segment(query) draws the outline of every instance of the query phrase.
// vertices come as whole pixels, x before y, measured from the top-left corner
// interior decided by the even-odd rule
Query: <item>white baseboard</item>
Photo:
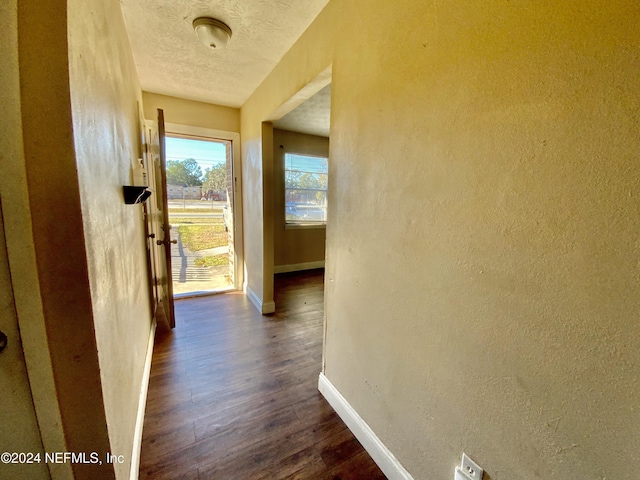
[[[131,458],[130,475],[130,480],[137,480],[139,475],[139,469],[142,437],[146,404],[150,375],[155,335],[157,324],[154,319],[151,328],[148,343],[140,391],[133,442]]]
[[[247,285],[244,290],[245,290],[245,293],[249,299],[259,311],[262,311],[262,302],[260,299],[251,288]]]
[[[261,312],[263,314],[270,314],[275,313],[276,308],[275,307],[275,301],[270,301],[268,302],[263,302]]]
[[[325,261],[323,260],[321,261],[309,262],[303,263],[284,265],[280,265],[274,266],[274,273],[287,273],[291,272],[308,270],[321,268],[325,268]]]
[[[248,298],[261,313],[265,315],[270,314],[275,312],[275,301],[263,302],[257,295],[250,287],[246,286],[245,288],[245,292]]]
[[[324,373],[320,373],[318,385],[318,389],[369,454],[385,475],[391,480],[413,480],[413,478],[372,430],[327,378]]]

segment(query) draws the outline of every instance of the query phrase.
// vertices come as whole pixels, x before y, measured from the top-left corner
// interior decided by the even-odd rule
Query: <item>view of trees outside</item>
[[[174,295],[179,295],[205,291],[212,291],[233,287],[233,267],[229,233],[232,229],[232,213],[227,196],[227,150],[231,148],[230,142],[166,136],[167,167],[166,171],[169,214],[169,220],[172,227],[172,237],[178,241],[171,247],[171,257]]]
[[[171,160],[167,161],[167,184],[173,185],[196,186],[202,186],[204,190],[212,190],[218,192],[224,191],[226,187],[226,164],[216,164],[202,172],[202,169],[196,160],[192,158],[188,158],[183,160]]]
[[[211,141],[167,136],[166,140],[167,162],[167,184],[172,185],[202,186],[204,190],[211,189],[218,191],[224,191],[225,183],[220,183],[220,178],[224,179],[226,174],[226,146],[224,142],[218,141]],[[209,174],[210,170],[214,173]]]
[[[217,164],[212,167],[207,169],[204,174],[202,184],[204,190],[223,191],[226,187],[226,164]]]
[[[285,219],[287,223],[298,223],[321,222],[326,221],[328,170],[328,158],[291,154],[285,154]]]
[[[167,161],[167,184],[174,185],[197,186],[202,185],[202,169],[196,160],[192,158],[188,158],[183,160],[171,160]]]

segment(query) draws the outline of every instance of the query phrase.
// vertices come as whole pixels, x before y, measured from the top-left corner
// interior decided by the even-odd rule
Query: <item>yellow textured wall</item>
[[[273,177],[274,195],[274,265],[283,266],[323,261],[325,257],[325,240],[326,232],[324,227],[299,228],[285,228],[284,161],[285,153],[294,153],[328,157],[329,153],[329,138],[274,129],[273,155],[274,159],[274,173]]]
[[[99,355],[100,370],[111,453],[124,456],[126,462],[114,465],[117,478],[128,478],[138,402],[151,325],[142,205],[124,205],[122,186],[132,184],[132,166],[138,157],[139,137],[137,126],[139,115],[137,104],[142,98],[119,4],[117,0],[72,0],[68,2],[69,66],[74,142],[82,208],[82,213],[95,333]]]
[[[20,77],[29,77],[30,70],[21,69],[18,0],[10,0],[0,5],[0,46],[2,61],[0,65],[0,109],[3,120],[3,131],[0,135],[0,191],[8,265],[10,276],[4,277],[0,283],[3,294],[2,328],[9,337],[8,350],[2,356],[3,373],[10,375],[26,367],[29,378],[9,378],[10,384],[2,387],[6,394],[2,420],[7,430],[3,436],[2,451],[65,451],[67,447],[62,424],[60,403],[56,401],[56,384],[52,368],[53,355],[48,343],[43,292],[40,288],[39,273],[34,235],[41,235],[43,225],[32,222],[23,134]],[[24,468],[20,465],[0,465],[0,477],[48,478],[46,465]],[[48,466],[48,471],[57,478],[72,478],[73,473],[70,465],[58,464]],[[5,330],[4,322],[17,322],[9,329]],[[11,396],[19,394],[27,395],[21,400]],[[56,320],[50,311],[46,313],[52,321]],[[45,225],[46,231],[52,231]]]
[[[3,132],[0,136],[0,169],[3,173],[0,179],[0,284],[0,329],[8,338],[7,345],[0,358],[0,388],[4,394],[0,419],[3,430],[0,440],[0,451],[44,453],[43,435],[48,447],[53,447],[51,430],[57,441],[56,447],[65,448],[64,439],[59,425],[60,415],[57,403],[49,401],[49,412],[41,407],[39,419],[35,416],[34,396],[40,408],[43,398],[55,396],[50,361],[44,362],[44,368],[37,369],[32,360],[30,367],[35,389],[33,393],[29,381],[23,343],[23,337],[29,347],[34,345],[33,337],[37,338],[38,346],[43,355],[48,355],[41,312],[30,316],[25,310],[25,292],[29,292],[26,301],[38,309],[38,297],[37,278],[27,278],[26,270],[33,276],[35,260],[32,238],[22,237],[21,230],[31,230],[25,179],[19,80],[18,29],[17,0],[0,3],[0,47],[3,60],[0,65],[0,110],[3,120]],[[0,466],[0,477],[16,479],[49,479],[49,470],[45,464],[32,465],[26,468],[18,464],[2,464]],[[5,235],[5,218],[12,238],[8,241]],[[12,271],[9,264],[8,243],[11,244]],[[18,323],[18,310],[23,324]],[[65,469],[69,479],[70,469]],[[60,478],[65,474],[58,471]]]
[[[157,108],[164,109],[165,122],[232,132],[240,132],[240,109],[210,104],[147,92],[143,92],[144,111],[146,119],[157,119]]]
[[[0,185],[0,256],[0,331],[7,337],[7,342],[0,358],[0,388],[3,393],[3,404],[0,413],[0,423],[3,427],[0,443],[0,452],[30,452],[44,454],[43,445],[37,421],[27,370],[18,321],[5,235],[4,214],[1,202],[7,196],[6,185],[3,181]],[[0,92],[0,110],[4,119],[5,135],[0,135],[0,164],[7,175],[9,156],[22,159],[22,137],[19,104],[17,41],[17,5],[16,0],[0,4],[0,40],[4,60],[0,66],[0,82],[4,87]],[[17,479],[50,478],[46,464],[35,464],[26,471],[22,465],[1,462],[0,467],[0,477]]]
[[[640,218],[638,214],[640,79],[638,4],[632,1],[524,2],[489,0],[484,2],[350,1],[333,0],[242,109],[243,128],[256,133],[260,121],[300,87],[294,82],[317,74],[328,54],[333,62],[330,185],[327,234],[325,374],[415,478],[450,478],[463,450],[472,455],[494,479],[534,479],[630,478],[629,468],[640,452],[640,338],[638,294]],[[259,174],[260,160],[245,166],[248,176]]]
[[[17,50],[8,57],[18,67],[20,86],[17,90],[16,75],[10,78],[9,92],[19,92],[19,99],[12,98],[7,117],[12,140],[10,158],[3,158],[3,170],[11,177],[3,177],[2,189],[7,245],[15,302],[37,417],[45,451],[99,452],[104,457],[105,451],[125,457],[124,465],[51,464],[48,469],[55,478],[123,478],[128,477],[137,404],[150,326],[142,217],[139,208],[125,208],[120,187],[131,182],[131,162],[137,154],[136,103],[141,97],[117,1],[68,2],[61,0],[41,4],[21,3],[17,5]],[[26,465],[20,471],[34,478],[44,478],[44,474]]]
[[[13,296],[4,230],[3,220],[0,214],[0,329],[7,338],[7,344],[2,353],[2,362],[0,366],[0,386],[3,392],[3,407],[0,413],[0,422],[4,426],[3,433],[0,437],[0,451],[5,452],[29,452],[45,456],[29,383]],[[49,479],[48,467],[43,463],[26,466],[2,462],[0,466],[0,477],[15,479]]]
[[[15,299],[23,343],[36,411],[45,449],[51,451],[98,452],[102,454],[110,450],[105,416],[87,267],[80,194],[75,157],[69,91],[69,65],[67,35],[67,1],[56,0],[39,4],[18,1],[18,58],[20,82],[20,104],[23,156],[10,159],[10,172],[16,175],[13,185],[3,184],[9,191],[9,204],[17,208],[5,224],[12,282],[17,287]],[[113,479],[113,468],[106,465],[99,469],[92,465],[77,464],[50,464],[49,469],[56,478],[70,478],[71,470],[76,477],[96,476]],[[24,265],[15,263],[19,258],[27,261]],[[15,213],[23,214],[23,219],[16,219]],[[29,208],[23,203],[26,194]]]
[[[0,84],[4,86],[0,91],[0,110],[3,120],[3,132],[0,136],[0,167],[3,173],[0,183],[0,330],[8,337],[8,343],[0,358],[0,388],[3,393],[3,407],[0,413],[0,424],[4,426],[0,441],[0,451],[18,451],[43,452],[43,445],[38,425],[30,386],[27,375],[27,370],[18,321],[14,289],[12,284],[4,222],[5,213],[1,202],[5,201],[4,208],[8,210],[19,208],[7,180],[8,174],[13,173],[16,163],[24,163],[22,144],[22,136],[20,106],[17,19],[17,0],[0,3],[0,50],[3,60],[0,64]],[[1,463],[0,468],[0,477],[17,479],[48,478],[46,465],[38,465],[28,471],[23,470],[20,465]],[[11,222],[15,219],[7,210],[7,220]]]

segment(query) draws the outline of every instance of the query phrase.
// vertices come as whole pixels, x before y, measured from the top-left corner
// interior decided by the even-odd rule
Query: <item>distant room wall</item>
[[[304,268],[304,264],[318,264],[325,260],[325,242],[326,230],[325,226],[312,226],[297,228],[287,228],[285,223],[284,172],[284,157],[286,153],[294,153],[329,157],[329,138],[274,129],[274,251],[275,272],[279,271]]]

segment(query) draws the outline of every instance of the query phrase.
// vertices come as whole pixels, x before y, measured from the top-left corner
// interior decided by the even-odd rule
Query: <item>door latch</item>
[[[169,243],[172,244],[177,244],[177,240],[176,239],[172,240],[162,239],[164,240],[158,240],[156,241],[157,245],[168,245]]]
[[[6,349],[8,343],[8,339],[5,333],[1,331],[0,332],[0,353]]]

